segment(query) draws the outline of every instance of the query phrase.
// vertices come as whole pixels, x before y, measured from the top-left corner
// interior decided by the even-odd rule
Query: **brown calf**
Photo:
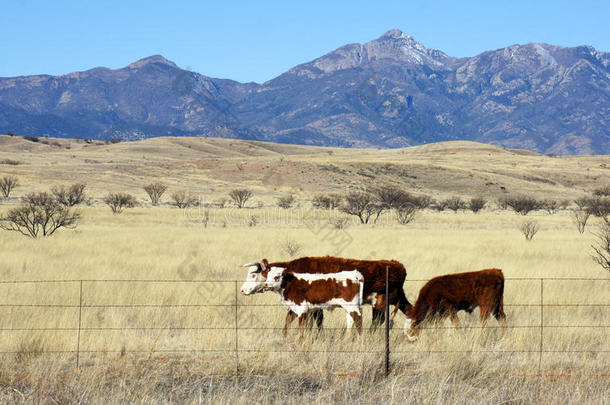
[[[415,340],[418,332],[417,327],[424,321],[433,317],[438,317],[442,320],[449,316],[456,326],[460,325],[457,311],[464,310],[471,313],[476,307],[480,307],[480,316],[483,328],[492,313],[504,330],[506,324],[505,320],[506,316],[503,310],[504,277],[502,271],[498,269],[488,269],[479,271],[445,275],[433,278],[426,283],[421,289],[415,305],[407,309],[407,315],[410,319],[410,330],[406,330],[408,322],[405,326],[405,331],[411,341]]]

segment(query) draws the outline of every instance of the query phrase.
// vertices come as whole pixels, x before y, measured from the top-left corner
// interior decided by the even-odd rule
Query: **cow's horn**
[[[249,267],[251,266],[256,265],[259,263],[257,262],[253,262],[245,264],[244,264],[240,267]]]

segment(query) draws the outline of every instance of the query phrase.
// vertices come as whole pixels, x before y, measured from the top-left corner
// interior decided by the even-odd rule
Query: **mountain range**
[[[99,68],[57,76],[44,75],[0,78],[0,133],[8,131],[24,135],[132,140],[160,136],[202,136],[262,140],[283,143],[352,147],[401,147],[448,140],[470,140],[550,154],[610,154],[610,54],[585,46],[569,48],[539,43],[515,45],[466,58],[454,58],[438,50],[427,48],[400,30],[392,29],[371,43],[346,45],[315,60],[295,67],[270,81],[260,84],[212,78],[183,69],[158,54],[118,69]]]

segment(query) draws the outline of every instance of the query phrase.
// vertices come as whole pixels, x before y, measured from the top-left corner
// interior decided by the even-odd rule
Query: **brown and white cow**
[[[264,284],[265,289],[276,292],[280,298],[280,303],[296,315],[299,321],[300,339],[302,339],[307,314],[315,310],[342,308],[346,311],[346,323],[349,330],[354,323],[360,335],[362,326],[361,309],[364,286],[364,278],[360,272],[356,270],[325,274],[293,273],[278,267],[274,267],[268,272],[267,280]]]
[[[345,269],[356,269],[364,276],[363,303],[373,305],[373,328],[384,322],[385,290],[386,266],[389,270],[389,303],[396,306],[394,313],[399,309],[406,315],[407,308],[411,306],[404,293],[403,286],[406,276],[406,270],[400,262],[392,260],[363,260],[325,256],[323,257],[304,257],[287,262],[277,262],[269,263],[265,258],[260,262],[251,263],[243,266],[249,267],[247,278],[241,288],[241,294],[248,295],[265,291],[264,283],[270,270],[275,267],[284,269],[292,273],[326,274],[339,272]],[[284,330],[284,335],[290,323],[298,316],[290,310],[287,315]],[[319,327],[322,323],[322,315],[320,311],[312,313]]]
[[[480,307],[480,316],[483,327],[485,326],[489,315],[493,314],[504,330],[506,324],[505,320],[506,316],[503,310],[504,277],[502,271],[498,269],[488,269],[477,271],[445,275],[436,277],[428,281],[421,289],[415,305],[407,309],[407,315],[409,319],[405,325],[405,332],[411,341],[417,340],[418,331],[417,327],[426,320],[435,317],[445,319],[448,315],[454,324],[459,327],[460,323],[456,312],[463,310],[471,313],[476,307]]]

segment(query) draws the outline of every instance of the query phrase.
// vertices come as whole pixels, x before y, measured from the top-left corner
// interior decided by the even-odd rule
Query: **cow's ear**
[[[267,258],[263,259],[261,263],[262,269],[263,270],[267,269],[269,267],[269,263],[267,259],[265,259]]]

